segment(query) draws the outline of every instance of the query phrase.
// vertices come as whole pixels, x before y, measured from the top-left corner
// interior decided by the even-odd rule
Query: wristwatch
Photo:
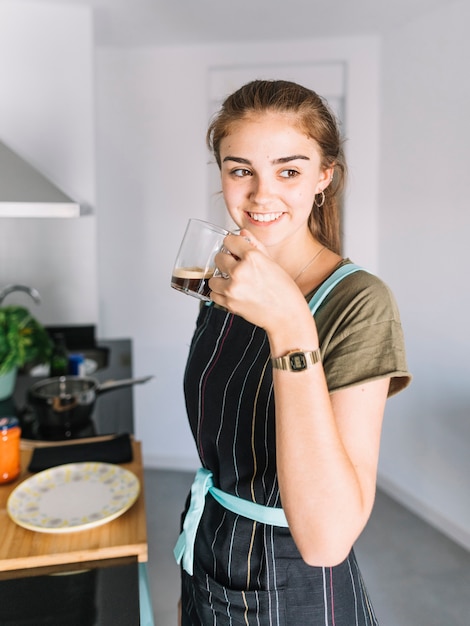
[[[321,361],[321,354],[319,348],[313,351],[303,351],[299,349],[296,349],[289,352],[284,356],[271,359],[273,368],[287,371],[296,372],[303,371],[312,367],[317,363]]]

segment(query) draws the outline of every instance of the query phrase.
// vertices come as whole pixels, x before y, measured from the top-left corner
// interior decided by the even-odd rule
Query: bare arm
[[[273,370],[276,414],[277,468],[282,502],[294,540],[305,561],[312,565],[334,565],[344,560],[368,519],[374,502],[382,420],[389,386],[388,377],[329,394],[322,365],[318,363],[313,368],[300,372]],[[318,346],[316,327],[308,306],[299,304],[296,315],[268,325],[267,331],[273,356],[279,356],[295,348],[314,349]]]
[[[275,380],[277,450],[277,465],[282,502],[293,537],[305,561],[312,565],[334,565],[344,560],[368,520],[374,501],[382,416],[389,383],[387,378],[335,393],[330,397],[323,392],[321,365],[317,372],[307,371],[302,373],[274,372]],[[309,382],[298,380],[302,377],[309,378]]]

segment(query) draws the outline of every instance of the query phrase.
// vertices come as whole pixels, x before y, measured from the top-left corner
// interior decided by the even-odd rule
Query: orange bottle
[[[0,419],[0,484],[8,483],[17,478],[20,472],[20,439],[21,431],[18,419],[14,417],[4,417]]]

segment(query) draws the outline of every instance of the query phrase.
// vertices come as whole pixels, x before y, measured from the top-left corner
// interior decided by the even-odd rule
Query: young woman
[[[229,96],[208,129],[208,143],[220,168],[223,194],[228,212],[241,233],[227,236],[216,261],[219,272],[210,281],[212,303],[201,307],[188,359],[184,382],[187,411],[203,469],[197,474],[177,550],[182,561],[182,625],[187,626],[243,624],[257,626],[364,626],[378,623],[361,577],[352,546],[366,524],[374,502],[381,425],[387,397],[403,389],[409,381],[399,315],[392,294],[381,280],[341,257],[337,206],[346,170],[338,127],[325,102],[315,92],[286,81],[253,81]],[[324,298],[313,316],[311,307],[333,275],[338,282]]]

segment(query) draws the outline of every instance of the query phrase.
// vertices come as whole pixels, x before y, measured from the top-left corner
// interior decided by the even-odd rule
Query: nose
[[[263,205],[267,203],[272,198],[273,192],[272,185],[268,177],[264,176],[257,175],[252,177],[252,185],[250,195],[250,200],[256,204]]]

